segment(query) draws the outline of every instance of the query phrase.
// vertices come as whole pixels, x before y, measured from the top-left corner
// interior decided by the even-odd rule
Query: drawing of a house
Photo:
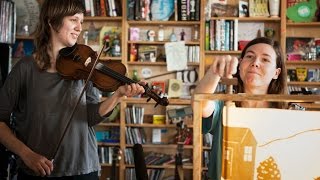
[[[223,144],[222,175],[224,179],[229,179],[237,180],[241,179],[250,180],[254,179],[254,170],[256,150],[257,142],[250,129],[246,128],[234,127],[228,127],[224,126],[223,139]]]

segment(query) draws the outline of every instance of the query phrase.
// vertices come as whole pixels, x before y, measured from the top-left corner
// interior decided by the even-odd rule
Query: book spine
[[[230,21],[225,21],[225,50],[228,51],[230,50],[230,38],[229,40],[230,36]]]
[[[105,4],[105,0],[100,0],[100,16],[106,16],[107,15],[106,12]]]
[[[234,21],[232,20],[230,20],[230,31],[229,29],[230,35],[229,39],[230,43],[230,50],[233,51],[234,51]]]
[[[221,50],[220,32],[221,30],[220,28],[221,20],[216,20],[215,23],[216,21],[215,26],[215,50],[219,51],[220,50]]]
[[[127,10],[128,8],[127,19],[130,20],[134,20],[134,16],[135,12],[134,14],[135,10],[135,0],[128,0],[127,3]]]
[[[200,0],[195,0],[195,20],[198,21],[200,20]]]
[[[214,37],[215,39],[214,35],[215,27],[215,22],[216,21],[212,20],[210,22],[210,50],[215,50],[215,44]]]
[[[220,38],[221,44],[220,49],[221,51],[225,51],[225,19],[221,19],[220,24],[220,28],[219,26],[220,32]]]
[[[94,0],[89,0],[90,5],[89,3],[90,9],[90,16],[95,16],[95,13],[94,8],[95,10],[94,5]]]
[[[234,44],[233,47],[234,45],[234,50],[237,51],[238,49],[238,19],[235,19],[234,22],[234,26],[233,31],[234,29],[233,33],[234,31],[233,35],[234,33],[234,39],[233,37],[234,41],[233,39]]]
[[[187,0],[181,0],[181,20],[183,21],[187,21],[188,20],[187,9]]]
[[[205,50],[209,50],[210,44],[210,32],[209,34],[210,29],[210,25],[209,21],[206,21],[205,24]]]

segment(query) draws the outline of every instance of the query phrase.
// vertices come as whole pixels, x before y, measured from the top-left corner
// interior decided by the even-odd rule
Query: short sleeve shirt
[[[202,130],[204,134],[207,133],[211,133],[213,136],[213,140],[211,149],[209,162],[208,175],[211,180],[220,180],[221,178],[222,164],[222,139],[223,134],[222,117],[222,112],[224,104],[223,101],[215,101],[215,109],[212,115],[206,118],[202,118]]]
[[[11,114],[14,113],[14,120],[16,137],[29,147],[35,152],[44,156],[50,159],[53,155],[71,116],[71,113],[77,101],[84,86],[84,80],[67,80],[63,78],[57,73],[49,73],[45,71],[40,71],[32,57],[30,56],[21,59],[13,68],[0,91],[0,121],[5,122],[9,120]],[[69,127],[56,154],[54,161],[54,170],[50,176],[68,176],[85,174],[100,170],[100,166],[97,151],[97,145],[93,126],[105,119],[98,114],[99,104],[99,91],[90,83],[76,108]],[[27,173],[33,175],[33,173],[18,158],[18,165]]]

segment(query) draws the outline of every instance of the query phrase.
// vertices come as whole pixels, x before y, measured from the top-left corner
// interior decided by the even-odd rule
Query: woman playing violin
[[[123,96],[134,96],[145,92],[144,88],[136,83],[119,86],[112,96],[100,103],[99,98],[99,91],[89,82],[85,92],[76,108],[72,120],[55,155],[56,148],[68,122],[72,111],[84,86],[85,80],[66,80],[56,71],[56,61],[59,56],[59,49],[74,46],[82,30],[85,9],[81,0],[45,0],[42,5],[37,29],[35,33],[35,49],[33,55],[22,58],[13,68],[0,91],[0,142],[18,156],[18,179],[66,179],[98,179],[98,172],[100,168],[97,150],[97,146],[93,126],[106,119]],[[15,135],[8,127],[10,114],[15,115]]]

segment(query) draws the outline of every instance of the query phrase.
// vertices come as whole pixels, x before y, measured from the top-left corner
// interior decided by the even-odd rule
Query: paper
[[[165,43],[165,49],[167,65],[167,71],[172,71],[183,70],[187,68],[187,55],[184,41],[180,41],[178,42],[173,42]]]
[[[253,108],[238,108],[232,107],[224,110],[224,118],[223,122],[224,126],[224,160],[223,175],[225,179],[244,179],[248,180],[267,179],[300,180],[304,179],[316,179],[320,177],[319,169],[320,165],[320,156],[319,152],[320,146],[320,123],[319,119],[320,115],[320,111],[304,111],[292,110]],[[307,167],[302,169],[300,167]]]
[[[152,143],[159,144],[157,143],[161,143],[161,129],[156,128],[152,130]]]

